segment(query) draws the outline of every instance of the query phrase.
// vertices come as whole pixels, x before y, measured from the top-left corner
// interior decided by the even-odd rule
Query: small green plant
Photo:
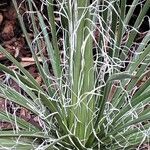
[[[31,21],[34,35],[34,40],[30,39],[24,24],[23,17],[19,12],[19,7],[15,0],[12,0],[17,12],[21,27],[43,82],[43,86],[40,86],[28,71],[20,65],[21,64],[0,45],[0,51],[12,62],[17,66],[19,72],[10,69],[0,63],[0,70],[6,73],[15,81],[26,94],[21,94],[11,87],[5,84],[1,80],[0,89],[0,97],[7,99],[27,109],[39,117],[40,127],[37,126],[5,111],[0,110],[0,119],[14,124],[15,128],[11,131],[0,131],[0,147],[4,149],[10,148],[19,150],[26,149],[47,149],[94,150],[103,150],[108,149],[112,150],[127,149],[133,149],[141,144],[150,140],[150,111],[149,107],[150,95],[150,78],[144,83],[137,87],[137,83],[147,74],[150,58],[150,32],[148,31],[140,43],[135,47],[136,42],[135,40],[142,22],[150,6],[150,0],[146,0],[133,26],[128,25],[131,19],[135,8],[142,1],[138,0],[134,0],[127,13],[126,10],[127,5],[126,0],[93,0],[91,3],[90,0],[56,0],[56,3],[52,0],[43,1],[43,5],[47,7],[48,22],[45,22],[45,16],[37,8],[32,0],[25,0],[29,10],[28,14]],[[58,43],[58,30],[61,31],[62,45],[62,49]],[[45,43],[45,48],[48,55],[44,57],[42,44],[43,40]],[[55,18],[55,14],[58,16],[60,21],[56,23]],[[37,25],[35,17],[39,18],[39,24]],[[39,56],[42,60],[42,63],[38,61]],[[57,10],[53,11],[56,4]]]

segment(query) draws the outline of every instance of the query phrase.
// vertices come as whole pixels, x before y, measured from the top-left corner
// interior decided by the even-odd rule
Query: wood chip
[[[1,36],[4,40],[8,41],[6,40],[9,40],[14,37],[14,28],[15,24],[14,26],[14,21],[5,21],[5,25],[1,34]]]
[[[0,25],[1,25],[3,21],[3,16],[1,12],[0,14]]]

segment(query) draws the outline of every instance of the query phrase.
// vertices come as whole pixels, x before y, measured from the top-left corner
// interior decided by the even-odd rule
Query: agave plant
[[[0,147],[4,149],[10,148],[19,150],[26,149],[57,149],[62,150],[67,149],[90,150],[107,149],[116,150],[121,148],[126,149],[133,149],[150,140],[150,126],[149,122],[150,118],[149,99],[150,101],[150,80],[149,75],[146,82],[141,83],[142,79],[149,74],[150,50],[150,31],[145,32],[145,36],[140,43],[136,43],[136,38],[140,31],[140,26],[150,6],[150,0],[145,0],[144,4],[139,0],[134,0],[127,11],[127,0],[91,0],[73,0],[59,0],[55,1],[51,0],[43,1],[44,8],[48,9],[46,18],[40,9],[39,11],[32,0],[25,0],[29,10],[28,15],[31,21],[34,35],[34,40],[30,38],[23,20],[23,16],[19,12],[19,7],[16,1],[12,0],[18,15],[18,19],[23,32],[43,82],[41,87],[30,73],[12,56],[0,45],[0,51],[17,67],[19,71],[10,69],[10,68],[0,64],[0,69],[13,80],[17,82],[24,94],[17,91],[2,81],[0,85],[0,97],[8,100],[30,111],[39,118],[40,127],[17,116],[6,111],[0,111],[0,119],[11,123],[15,126],[12,131],[0,131]],[[134,25],[130,25],[134,10],[139,3],[143,4]],[[47,55],[43,55],[43,48],[42,43],[44,40]],[[57,43],[61,32],[61,46]],[[35,21],[35,17],[38,17],[39,24]],[[59,16],[59,21],[56,21],[55,16]],[[43,60],[39,63],[39,56]],[[57,7],[56,11],[53,7]]]

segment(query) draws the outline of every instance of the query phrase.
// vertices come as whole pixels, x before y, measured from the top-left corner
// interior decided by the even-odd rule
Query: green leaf
[[[21,69],[20,70],[28,79],[32,84],[36,86],[42,91],[43,91],[43,90],[33,77],[26,69],[22,67],[20,63],[12,56],[0,45],[0,52],[1,52],[12,62],[19,68],[17,69]],[[2,65],[1,66],[2,68]]]
[[[16,116],[9,113],[10,112],[2,111],[0,109],[0,120],[12,123],[15,127],[16,125],[21,129],[33,131],[37,131],[40,129],[34,126],[30,123]]]
[[[120,80],[129,79],[133,79],[138,78],[136,76],[126,73],[118,73],[114,74],[109,77],[107,82],[113,81],[116,80]]]

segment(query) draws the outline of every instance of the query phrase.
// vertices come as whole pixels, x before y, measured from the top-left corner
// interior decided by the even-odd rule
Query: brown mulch
[[[10,1],[9,1],[3,0],[5,1],[0,1],[0,45],[2,46],[20,62],[24,68],[25,68],[32,74],[35,79],[37,79],[38,83],[41,84],[41,79],[36,69],[34,60],[28,47],[25,40],[24,35],[23,35],[17,19],[17,15],[15,9]],[[8,101],[1,98],[0,99],[0,110],[7,111],[13,114],[14,113],[19,117],[34,124],[39,127],[37,116],[25,109],[17,106],[14,104]],[[1,63],[10,68],[16,69],[14,65],[1,53],[0,54],[0,63]],[[14,126],[10,123],[5,122],[0,120],[0,129],[3,129],[8,130],[13,128]],[[9,85],[18,91],[21,91],[21,89],[17,83],[11,79],[9,78],[7,81]],[[5,80],[6,78],[5,74],[1,72],[0,73],[0,79]],[[25,11],[25,8],[21,9]],[[16,110],[17,107],[17,112]]]

